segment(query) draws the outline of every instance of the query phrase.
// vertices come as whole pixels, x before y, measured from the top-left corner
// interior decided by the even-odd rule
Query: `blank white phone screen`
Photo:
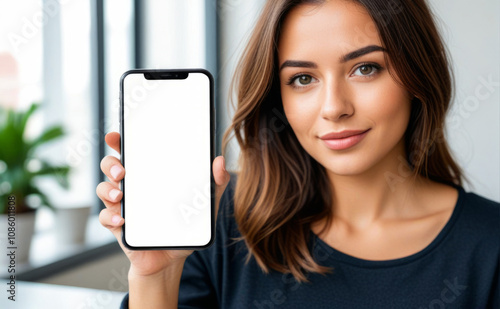
[[[186,79],[146,79],[143,73],[134,73],[126,75],[123,80],[122,125],[124,162],[126,173],[124,180],[124,213],[125,219],[124,238],[127,244],[134,247],[149,247],[204,246],[209,242],[212,236],[211,206],[211,154],[210,81],[206,74],[190,72]]]

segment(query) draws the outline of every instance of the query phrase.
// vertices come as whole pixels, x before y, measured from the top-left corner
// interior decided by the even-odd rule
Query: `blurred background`
[[[19,230],[16,235],[20,250],[31,242],[31,249],[25,253],[17,252],[16,278],[25,282],[27,288],[36,288],[28,282],[35,282],[97,289],[104,291],[127,291],[128,264],[111,234],[98,223],[97,217],[102,205],[95,195],[95,186],[105,179],[98,166],[101,158],[109,154],[118,155],[103,144],[104,133],[118,130],[119,80],[123,72],[135,68],[206,68],[216,78],[217,154],[220,154],[221,137],[233,112],[228,104],[228,88],[235,65],[265,0],[32,0],[16,1],[0,0],[0,107],[3,111],[0,121],[0,172],[0,195],[5,205],[7,196],[2,195],[17,185],[25,190],[27,205],[23,205],[30,223],[21,223],[21,215],[16,217],[17,226],[32,226],[27,231]],[[500,202],[500,145],[499,106],[500,2],[493,0],[429,0],[453,60],[457,84],[456,95],[447,123],[447,134],[456,157],[471,181],[466,189]],[[7,252],[6,217],[0,217],[0,253],[0,277],[8,278],[9,258],[2,252]],[[232,143],[226,160],[230,170],[236,170],[237,146]],[[16,173],[6,167],[15,165],[25,166]],[[101,300],[121,295],[106,292]],[[5,206],[0,212],[7,217]]]

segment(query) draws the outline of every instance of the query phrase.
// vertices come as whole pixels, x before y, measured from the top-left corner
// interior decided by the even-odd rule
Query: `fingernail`
[[[116,189],[112,189],[109,193],[109,195],[110,199],[114,201],[117,197],[119,195],[120,191]]]
[[[121,221],[121,217],[118,215],[113,215],[112,220],[111,218],[112,223],[116,225],[117,224]]]
[[[121,168],[119,165],[115,165],[111,167],[110,172],[110,173],[113,177],[113,178],[117,179],[119,175],[120,174],[122,169]]]

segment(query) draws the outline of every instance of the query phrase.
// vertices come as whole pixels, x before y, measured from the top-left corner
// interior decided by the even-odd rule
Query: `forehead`
[[[278,53],[280,57],[299,55],[309,53],[313,50],[322,50],[340,55],[361,47],[368,45],[377,45],[382,46],[375,24],[364,7],[351,1],[339,0],[328,0],[321,4],[302,4],[292,9],[285,18],[282,26],[278,44]]]

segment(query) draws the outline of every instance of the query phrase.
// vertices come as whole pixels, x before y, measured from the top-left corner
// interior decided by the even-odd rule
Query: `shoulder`
[[[500,204],[477,194],[472,192],[466,192],[463,188],[459,188],[460,192],[460,197],[457,203],[455,228],[451,235],[449,244],[451,245],[454,263],[464,266],[468,269],[473,270],[475,278],[482,278],[489,282],[492,280],[498,284],[499,277],[500,245]]]
[[[494,229],[500,232],[500,203],[491,200],[472,192],[466,192],[462,188],[461,199],[458,201],[462,203],[463,212],[467,215],[468,219],[467,221],[471,224],[478,224],[485,227]]]
[[[459,188],[460,193],[457,203],[459,214],[458,226],[464,231],[466,236],[490,242],[496,247],[500,247],[499,238],[500,240],[500,203],[491,200],[472,192],[466,192],[463,188]]]

